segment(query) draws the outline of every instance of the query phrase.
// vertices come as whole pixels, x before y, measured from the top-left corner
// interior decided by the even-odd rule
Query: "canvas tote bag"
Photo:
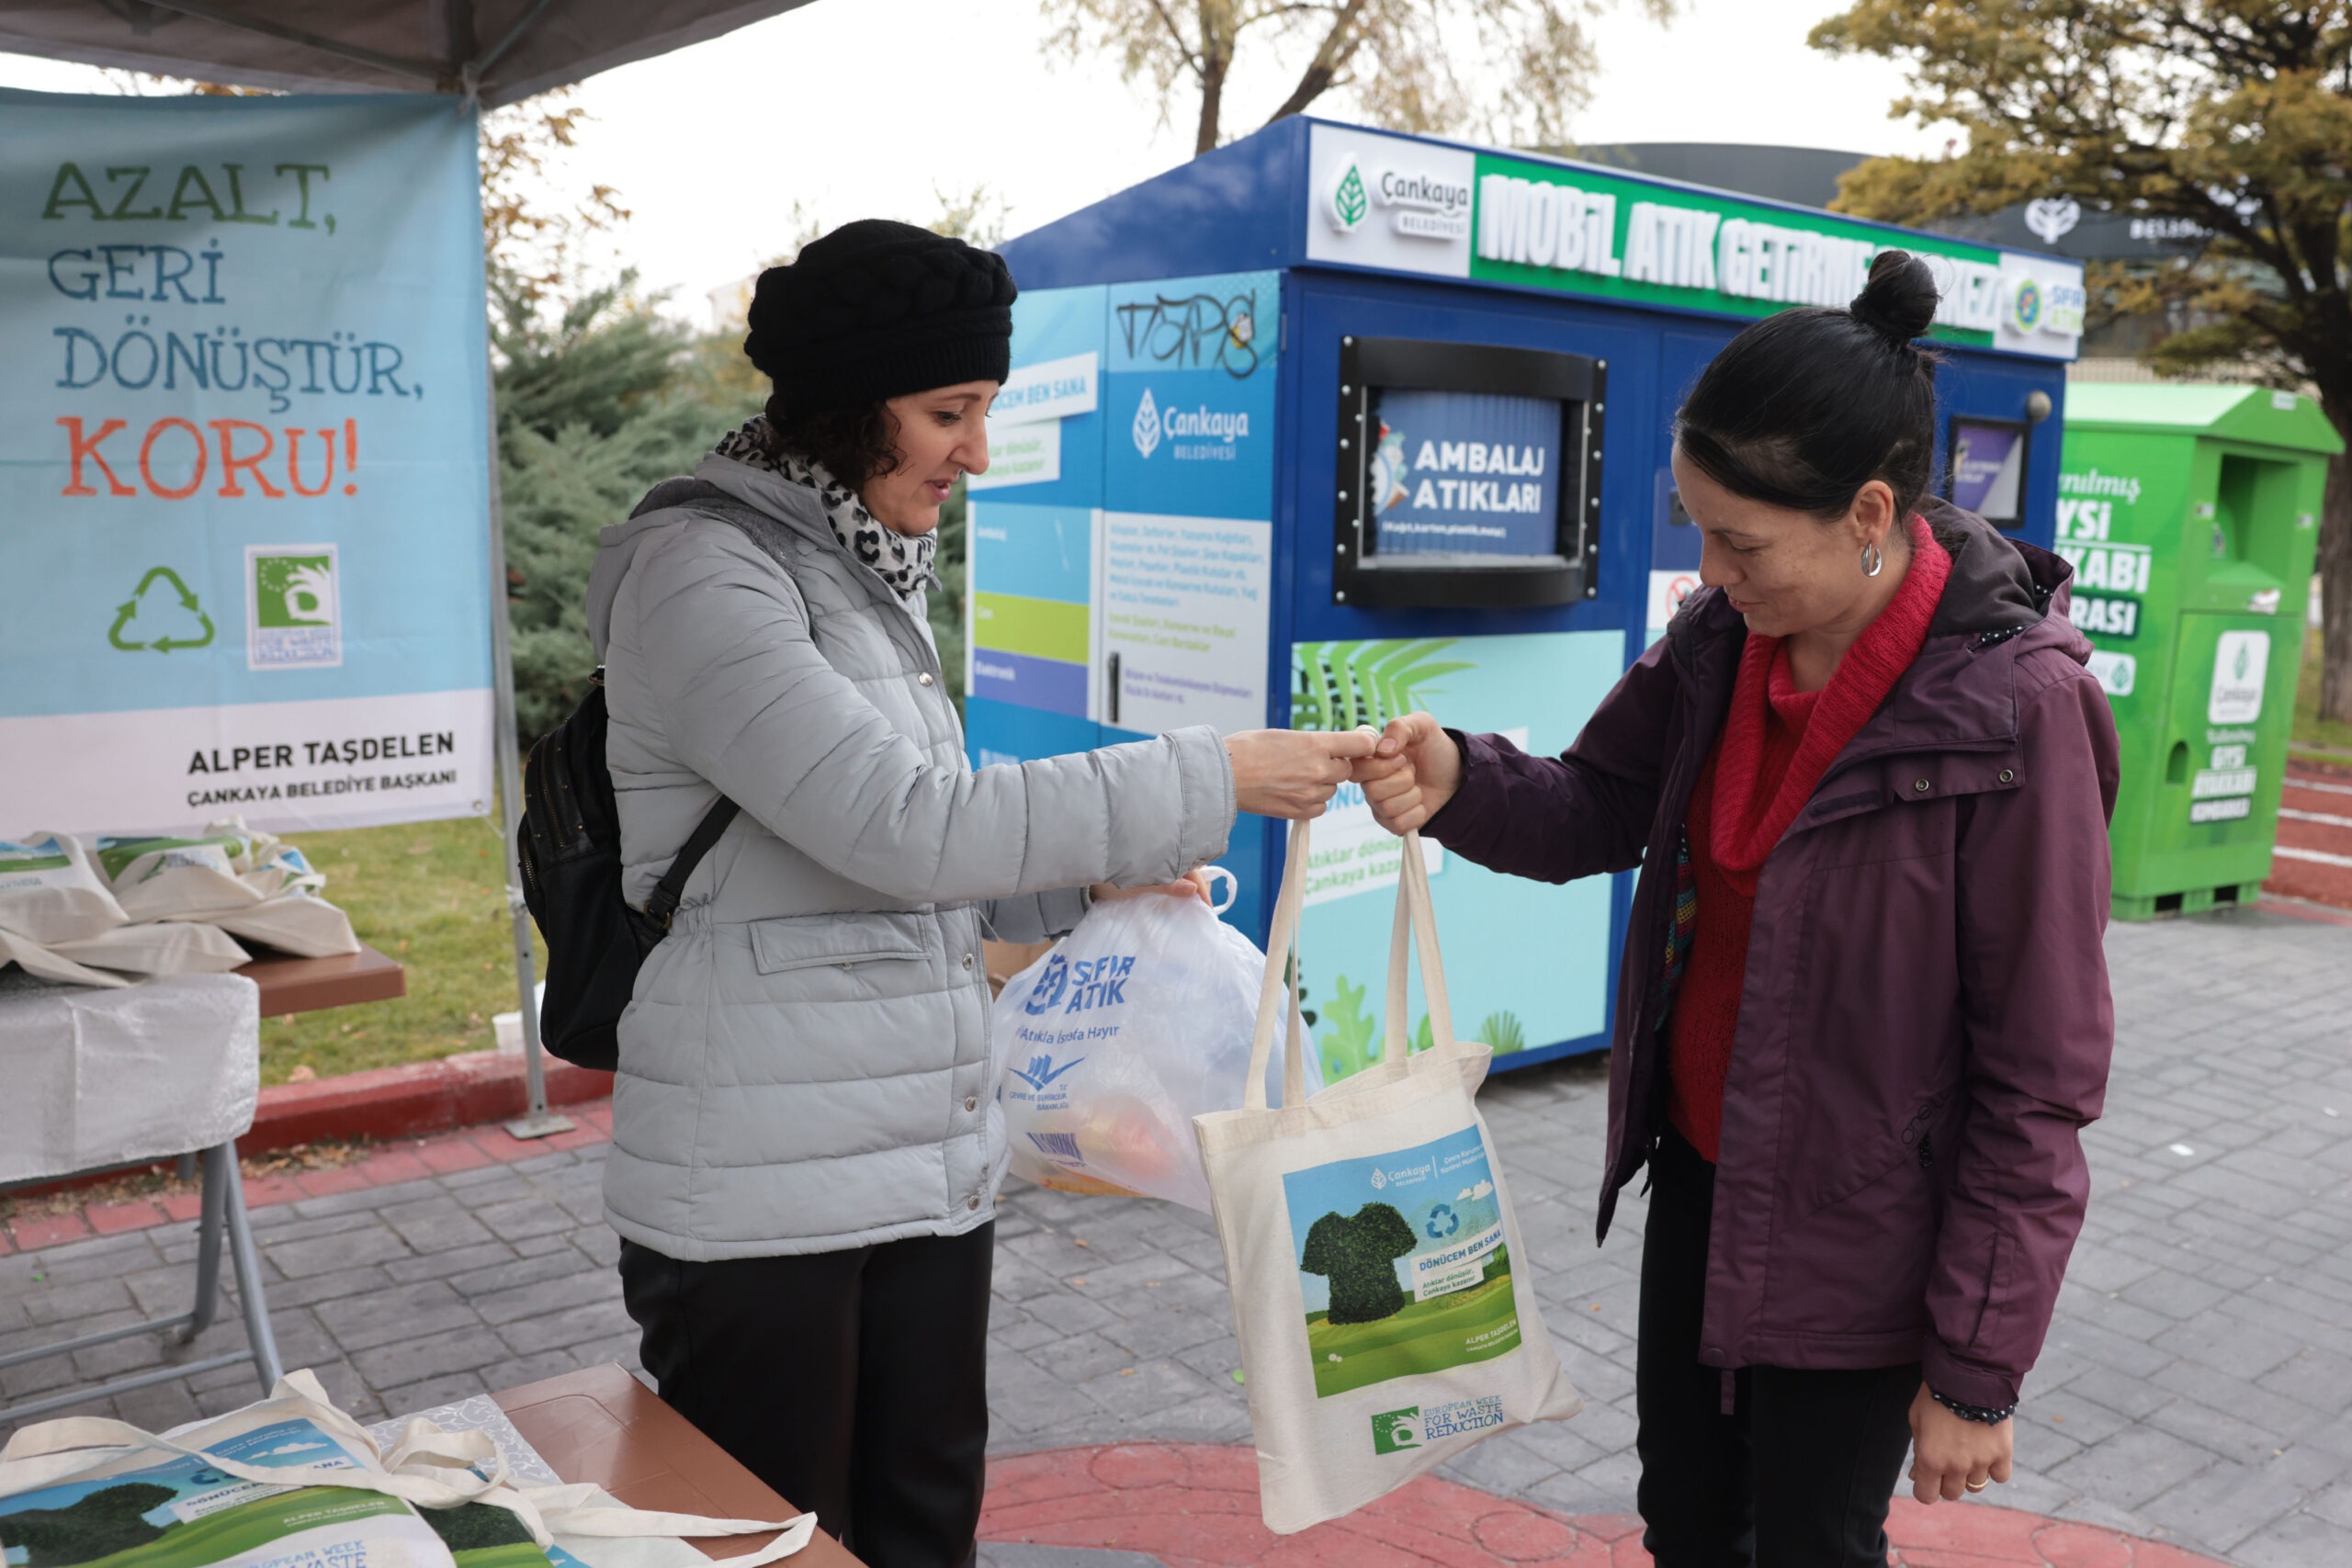
[[[447,1543],[408,1509],[450,1509],[479,1502],[510,1511],[537,1546],[635,1539],[782,1532],[750,1554],[729,1559],[730,1568],[757,1568],[802,1551],[817,1526],[812,1513],[784,1520],[718,1518],[627,1508],[590,1483],[518,1488],[492,1440],[481,1431],[447,1433],[423,1420],[410,1421],[390,1450],[381,1452],[364,1428],[333,1404],[311,1371],[286,1373],[267,1399],[220,1417],[159,1436],[109,1417],[67,1417],[21,1427],[0,1451],[0,1541],[15,1547],[32,1524],[62,1539],[47,1552],[51,1561],[73,1562],[74,1540],[89,1530],[68,1517],[95,1491],[123,1487],[125,1506],[141,1507],[150,1563],[256,1568],[302,1560],[379,1568],[459,1568]],[[374,1506],[353,1494],[374,1494],[407,1506]],[[100,1518],[95,1527],[120,1533],[123,1521]]]
[[[1310,828],[1295,821],[1272,928],[1243,1108],[1194,1118],[1227,1265],[1257,1449],[1264,1523],[1284,1535],[1351,1512],[1504,1427],[1577,1415],[1583,1404],[1565,1377],[1544,1325],[1491,1136],[1474,1101],[1492,1053],[1454,1036],[1419,835],[1406,834],[1390,957],[1382,1061],[1306,1098],[1299,997],[1285,982],[1302,908]],[[1408,931],[1420,964],[1432,1046],[1408,1055],[1406,1035]],[[1283,1109],[1267,1109],[1266,1069],[1277,1025],[1283,1018]]]

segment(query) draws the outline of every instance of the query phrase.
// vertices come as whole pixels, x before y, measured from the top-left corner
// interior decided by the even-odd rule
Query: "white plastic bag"
[[[0,929],[41,945],[91,937],[125,922],[127,916],[81,844],[71,835],[39,830],[22,842],[0,841]]]
[[[1486,1044],[1455,1041],[1419,836],[1406,834],[1393,931],[1381,1061],[1288,1109],[1269,1109],[1253,1069],[1248,1106],[1201,1117],[1196,1123],[1227,1269],[1259,1463],[1262,1517],[1269,1529],[1286,1534],[1353,1511],[1509,1426],[1574,1416],[1582,1408],[1543,1325],[1531,1270],[1490,1134],[1474,1101],[1492,1055]],[[1295,943],[1307,860],[1308,823],[1294,822],[1253,1034],[1253,1065],[1283,1063],[1286,1083],[1297,1083],[1314,1055],[1302,1049],[1299,1003],[1281,961]],[[1433,1044],[1408,1055],[1406,1032],[1408,936],[1416,937]],[[1283,1045],[1274,1050],[1277,1020],[1288,1014]]]
[[[992,1040],[1012,1172],[1038,1184],[1069,1191],[1160,1198],[1206,1213],[1211,1204],[1191,1119],[1242,1104],[1264,954],[1198,898],[1147,895],[1096,904],[1059,944],[1007,983],[992,1014]]]

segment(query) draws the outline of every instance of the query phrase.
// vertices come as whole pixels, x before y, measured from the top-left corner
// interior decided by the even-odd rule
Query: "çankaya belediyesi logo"
[[[1213,457],[1230,460],[1235,444],[1250,435],[1250,413],[1246,411],[1216,410],[1198,402],[1190,410],[1172,404],[1164,407],[1158,403],[1148,387],[1144,388],[1131,424],[1131,436],[1140,457],[1149,459],[1165,440],[1178,442],[1171,454],[1178,460]]]
[[[1150,389],[1148,386],[1143,392],[1132,423],[1131,432],[1136,447],[1142,457],[1148,459],[1161,442],[1159,413]]]
[[[1351,158],[1339,172],[1328,194],[1326,215],[1334,230],[1343,237],[1360,229],[1374,203],[1392,210],[1391,225],[1396,233],[1415,239],[1466,240],[1472,192],[1468,181],[1424,172],[1416,173],[1391,167],[1378,170],[1368,183],[1360,164]]]
[[[1335,229],[1342,234],[1351,232],[1362,223],[1369,209],[1370,199],[1360,168],[1351,159],[1337,179],[1330,193],[1328,214]]]
[[[2082,215],[2080,201],[2072,197],[2035,198],[2025,205],[2024,220],[2029,230],[2045,243],[2053,244],[2079,224]]]

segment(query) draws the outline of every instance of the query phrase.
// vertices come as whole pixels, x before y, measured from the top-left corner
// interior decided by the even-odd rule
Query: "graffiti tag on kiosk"
[[[1222,297],[1203,292],[1179,298],[1164,296],[1116,307],[1126,354],[1179,368],[1222,368],[1236,379],[1248,378],[1258,367],[1255,290]]]

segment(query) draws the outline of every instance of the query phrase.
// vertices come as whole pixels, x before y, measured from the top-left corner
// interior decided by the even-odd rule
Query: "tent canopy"
[[[804,4],[807,0],[9,0],[0,10],[0,51],[164,74],[290,91],[474,91],[485,106],[510,102],[631,62],[708,39]]]

